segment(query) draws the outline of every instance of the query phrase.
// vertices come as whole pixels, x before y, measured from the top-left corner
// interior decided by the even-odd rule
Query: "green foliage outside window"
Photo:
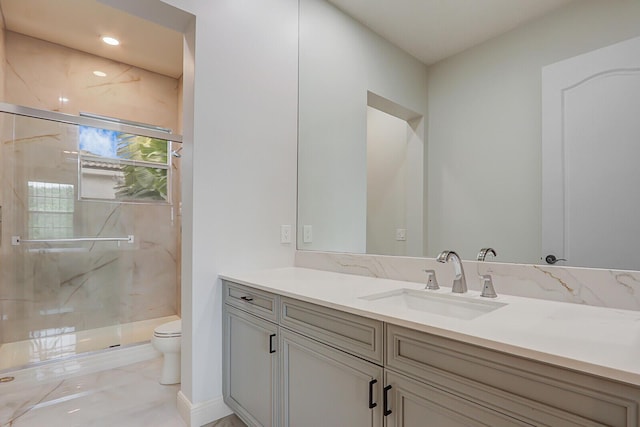
[[[168,200],[167,193],[168,169],[164,168],[155,168],[148,166],[123,165],[122,169],[124,176],[124,183],[116,187],[116,196],[120,199]],[[150,162],[166,165],[169,153],[167,140],[127,134],[121,134],[118,138],[117,154],[119,158],[128,160]]]

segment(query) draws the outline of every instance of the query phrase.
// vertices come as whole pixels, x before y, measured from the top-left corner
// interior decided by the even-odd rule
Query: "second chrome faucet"
[[[454,267],[454,272],[455,276],[453,281],[452,292],[457,293],[467,293],[467,287],[465,275],[462,264],[460,258],[456,252],[448,250],[444,250],[446,251],[441,252],[435,260],[442,263],[452,262]]]

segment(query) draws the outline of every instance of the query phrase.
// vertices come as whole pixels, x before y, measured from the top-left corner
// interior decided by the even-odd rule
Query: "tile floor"
[[[56,427],[90,426],[95,427],[185,427],[186,425],[178,413],[176,405],[176,400],[180,385],[168,386],[159,385],[158,380],[162,359],[158,357],[148,360],[99,372],[35,382],[31,381],[24,386],[12,383],[0,383],[0,427],[35,427],[39,426]],[[209,427],[246,427],[238,418],[233,415],[206,426]]]
[[[224,418],[213,423],[208,424],[203,427],[247,427],[238,417],[234,415],[229,416]]]

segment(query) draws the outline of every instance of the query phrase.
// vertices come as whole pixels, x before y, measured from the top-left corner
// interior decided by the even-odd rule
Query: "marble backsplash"
[[[522,264],[511,264],[490,262],[462,261],[469,289],[480,291],[479,275],[491,274],[497,295],[502,294],[629,310],[640,310],[640,272],[630,271]],[[432,258],[421,258],[352,254],[305,251],[296,251],[295,266],[300,267],[413,282],[426,283],[425,269],[434,269],[440,286],[450,287],[454,276],[452,265],[439,263]]]
[[[173,204],[153,203],[123,203],[78,199],[78,133],[77,126],[1,113],[0,118],[0,204],[2,212],[0,247],[0,343],[65,333],[179,314],[180,239],[179,190],[179,160],[173,163]],[[19,235],[27,239],[34,224],[29,207],[29,182],[42,182],[73,187],[73,202],[71,226],[72,237],[96,236],[111,237],[134,235],[135,242],[29,243],[11,245],[11,235]]]

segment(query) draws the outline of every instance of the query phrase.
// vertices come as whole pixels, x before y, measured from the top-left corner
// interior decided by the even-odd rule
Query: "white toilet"
[[[160,384],[176,384],[181,382],[181,375],[180,365],[181,357],[181,319],[163,324],[155,328],[152,340],[152,344],[154,348],[163,354],[164,358],[160,380]]]

